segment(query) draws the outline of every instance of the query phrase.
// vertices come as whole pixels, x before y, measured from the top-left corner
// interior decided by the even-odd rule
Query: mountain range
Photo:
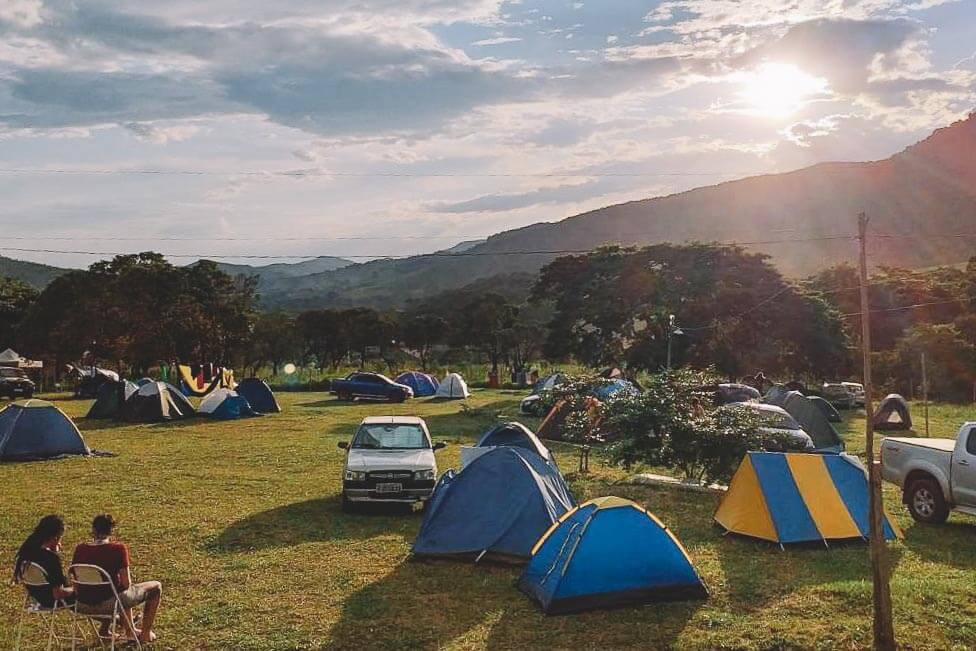
[[[856,217],[862,211],[870,217],[870,254],[874,266],[924,267],[962,262],[972,256],[976,230],[976,113],[887,158],[879,161],[823,163],[791,172],[756,176],[665,196],[610,206],[549,223],[539,223],[494,235],[483,241],[466,242],[441,252],[393,260],[385,259],[356,264],[338,258],[322,258],[292,265],[282,264],[260,267],[221,265],[231,273],[261,274],[261,293],[264,306],[297,309],[367,305],[377,307],[399,306],[448,290],[455,289],[501,275],[525,279],[563,252],[587,250],[605,244],[633,245],[693,241],[738,243],[753,251],[764,253],[788,276],[801,277],[837,263],[855,261]],[[31,266],[6,272],[8,260],[0,258],[0,274],[33,273],[34,282],[44,279],[44,273]]]

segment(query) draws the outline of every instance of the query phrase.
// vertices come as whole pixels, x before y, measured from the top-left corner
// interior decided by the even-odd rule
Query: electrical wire
[[[349,255],[340,253],[332,254],[317,253],[313,254],[286,254],[282,255],[169,253],[160,253],[165,257],[178,258],[261,259],[311,259],[319,257],[341,257],[349,259],[386,259],[395,260],[399,259],[433,257],[438,258],[453,258],[534,255],[580,255],[590,253],[593,248],[581,249],[529,250],[499,251],[466,251],[451,253],[446,251],[414,254],[397,254]],[[101,256],[133,255],[133,252],[72,250],[28,248],[22,247],[0,247],[0,251],[14,252]],[[852,236],[826,236],[822,237],[730,242],[725,244],[741,246],[815,242],[835,240],[851,240]]]
[[[237,176],[305,178],[309,177],[376,178],[616,178],[742,176],[770,173],[758,171],[730,171],[726,172],[712,171],[691,172],[681,171],[641,172],[598,172],[586,173],[578,172],[556,173],[551,172],[531,173],[490,173],[384,172],[339,172],[323,170],[302,170],[268,171],[247,170],[235,171],[177,169],[96,169],[74,168],[0,168],[0,174],[47,174],[70,175],[164,175],[187,176],[211,176],[232,177]]]

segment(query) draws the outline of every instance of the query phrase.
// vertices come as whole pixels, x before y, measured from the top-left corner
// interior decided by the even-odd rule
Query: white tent
[[[461,375],[457,373],[449,373],[440,384],[434,398],[441,398],[460,399],[467,398],[471,395],[465,381]]]
[[[229,397],[235,397],[239,394],[232,390],[227,388],[220,388],[207,395],[201,402],[197,411],[200,413],[211,414]]]
[[[11,349],[9,348],[0,353],[0,364],[10,364],[17,365],[22,359],[20,355]]]

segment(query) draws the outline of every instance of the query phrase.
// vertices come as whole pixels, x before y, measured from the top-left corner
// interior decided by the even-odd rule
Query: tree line
[[[294,313],[258,310],[257,278],[226,275],[211,261],[177,268],[155,253],[121,256],[60,276],[40,292],[12,279],[0,279],[0,344],[61,366],[85,356],[138,375],[161,361],[213,362],[246,369],[270,368],[276,374],[287,361],[324,372],[341,366],[432,367],[460,363],[485,363],[496,373],[571,360],[589,367],[621,366],[633,373],[658,370],[666,365],[669,343],[674,367],[713,368],[721,377],[736,379],[762,371],[769,377],[815,381],[858,377],[860,324],[856,269],[847,265],[834,266],[800,282],[784,278],[766,256],[728,245],[694,243],[681,245],[665,244],[637,248],[609,247],[553,260],[522,292],[484,282],[441,293],[397,309],[320,309]],[[976,260],[964,267],[917,270],[882,268],[871,276],[872,335],[878,380],[884,387],[904,393],[917,392],[921,354],[927,357],[932,395],[944,399],[971,399],[976,379]]]

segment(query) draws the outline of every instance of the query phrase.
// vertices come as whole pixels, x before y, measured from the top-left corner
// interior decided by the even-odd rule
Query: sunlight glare
[[[745,74],[742,82],[743,86],[739,95],[752,113],[772,117],[784,117],[792,114],[802,107],[805,101],[827,90],[827,80],[809,74],[792,64],[774,63],[764,63],[753,71]]]

